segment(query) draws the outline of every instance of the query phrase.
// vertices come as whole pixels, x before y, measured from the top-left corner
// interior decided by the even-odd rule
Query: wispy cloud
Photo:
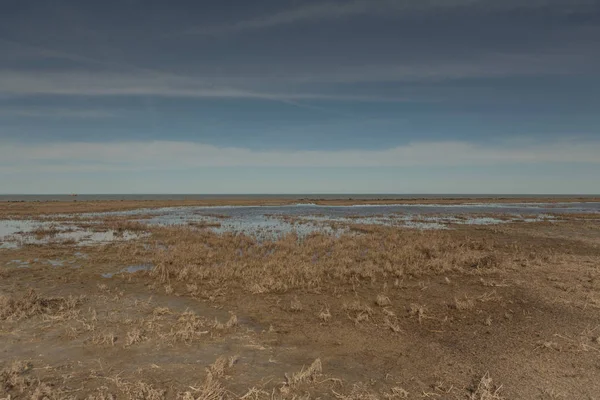
[[[45,72],[39,73],[8,70],[0,71],[0,94],[19,95],[65,95],[88,96],[156,96],[169,97],[255,99],[289,102],[297,100],[336,100],[340,101],[391,102],[411,101],[401,97],[391,97],[354,94],[336,94],[301,92],[294,91],[286,92],[271,92],[233,88],[225,86],[216,86],[210,83],[211,79],[149,74],[127,74],[64,72],[55,73]]]
[[[37,118],[66,118],[85,119],[108,118],[116,117],[115,113],[107,110],[99,109],[85,109],[77,108],[55,107],[40,107],[36,106],[24,107],[5,106],[0,109],[0,116],[18,117]]]
[[[595,59],[586,54],[571,53],[568,49],[554,49],[554,52],[542,52],[525,54],[511,53],[488,52],[474,56],[469,59],[445,60],[438,60],[427,62],[419,62],[391,64],[383,64],[348,66],[340,66],[334,69],[324,67],[320,71],[308,74],[300,72],[296,74],[289,74],[284,77],[272,78],[273,83],[279,80],[298,84],[309,83],[332,83],[337,84],[379,82],[413,82],[434,81],[471,78],[492,78],[514,76],[553,75],[570,75],[578,73],[594,73],[597,69],[600,58]]]
[[[262,151],[232,147],[221,147],[195,142],[157,141],[140,141],[97,143],[74,142],[42,144],[2,143],[0,147],[0,172],[41,171],[84,171],[153,170],[186,169],[200,167],[385,167],[408,166],[469,166],[550,163],[583,163],[600,164],[600,140],[563,141],[549,143],[525,143],[520,141],[508,142],[501,145],[481,144],[457,141],[417,142],[382,150],[360,150],[298,151],[278,150]]]
[[[330,1],[316,2],[250,19],[240,21],[225,25],[189,28],[181,33],[188,34],[213,35],[232,34],[247,31],[264,29],[296,23],[336,19],[365,15],[382,15],[428,13],[462,7],[483,12],[491,12],[502,10],[555,7],[561,7],[567,12],[595,4],[594,0],[543,0],[533,1],[511,0],[374,0],[354,0],[352,1]]]
[[[322,83],[337,84],[384,82],[412,82],[470,78],[490,78],[512,76],[557,75],[570,75],[580,73],[594,73],[600,60],[587,54],[571,53],[569,49],[555,49],[552,53],[510,54],[491,52],[474,56],[470,59],[452,60],[439,60],[427,63],[413,61],[409,63],[348,65],[337,66],[325,65],[310,66],[305,69],[294,67],[269,75],[255,73],[211,75],[185,76],[155,71],[132,70],[125,72],[97,71],[62,71],[58,72],[36,71],[0,70],[0,95],[123,96],[150,96],[192,98],[251,99],[276,101],[292,104],[296,101],[315,100],[374,102],[439,101],[439,99],[409,96],[395,95],[374,95],[362,92],[353,93],[346,91],[318,92],[303,89],[306,85]]]

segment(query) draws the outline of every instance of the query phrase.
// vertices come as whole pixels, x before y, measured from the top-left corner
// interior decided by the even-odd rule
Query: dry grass
[[[174,280],[184,282],[196,288],[195,293],[201,293],[200,288],[218,288],[243,291],[256,294],[271,293],[281,293],[296,289],[319,291],[334,286],[341,289],[346,285],[354,287],[384,280],[452,272],[460,272],[480,275],[498,271],[510,266],[506,256],[491,243],[481,240],[474,240],[460,235],[455,232],[425,232],[405,231],[384,227],[374,227],[366,234],[349,234],[338,238],[323,234],[314,234],[301,239],[292,233],[276,241],[261,242],[244,235],[225,234],[221,235],[205,231],[194,231],[172,228],[159,228],[153,234],[163,238],[168,248],[157,250],[151,262],[156,266],[152,274],[167,284]],[[382,295],[375,302],[381,306],[389,305],[389,297]]]
[[[332,317],[329,307],[326,306],[319,312],[318,317],[320,320],[324,322],[328,322]]]
[[[285,374],[286,382],[284,387],[295,388],[298,384],[306,383],[315,382],[318,376],[320,376],[322,372],[322,365],[321,360],[317,358],[308,368],[303,368],[298,372],[291,375]]]
[[[141,342],[145,340],[146,338],[145,334],[141,329],[137,328],[133,328],[131,331],[127,332],[125,339],[125,346],[130,346]]]
[[[32,365],[33,364],[21,361],[15,361],[9,366],[1,370],[0,371],[0,383],[4,392],[15,390],[21,393],[28,387],[30,386],[31,380],[24,376],[32,369]]]
[[[417,382],[391,368],[389,381],[381,361],[398,349],[398,353],[432,339],[442,344],[464,339],[463,333],[475,329],[494,335],[505,328],[512,335],[512,324],[521,323],[521,304],[505,286],[519,284],[505,270],[534,271],[539,256],[552,242],[540,244],[542,250],[522,248],[512,237],[497,238],[485,231],[421,232],[367,226],[361,233],[336,237],[317,235],[301,238],[291,235],[276,241],[259,242],[245,235],[221,235],[182,228],[152,228],[156,252],[150,256],[157,266],[151,281],[138,275],[128,282],[110,281],[110,287],[100,283],[97,303],[100,321],[81,312],[74,321],[66,321],[66,326],[88,331],[87,342],[107,348],[83,348],[103,362],[93,366],[101,382],[119,372],[122,364],[104,362],[134,356],[145,361],[121,372],[107,391],[94,392],[94,399],[133,398],[158,400],[166,397],[190,400],[241,398],[253,399],[330,398],[334,396],[345,399],[396,399],[425,397],[494,400],[503,398],[487,374],[471,387],[471,381],[453,373],[452,366],[442,369],[454,386],[454,392],[421,393],[421,389],[432,387],[429,376]],[[45,372],[45,362],[33,371],[19,366],[2,372],[2,380],[12,385],[11,398],[84,398],[94,386],[74,394],[61,392],[61,379],[72,371]],[[36,295],[12,296],[0,297],[0,320],[15,321],[41,315],[45,322],[78,311],[76,298],[47,298]],[[288,371],[297,371],[306,354],[318,354],[334,368],[347,360],[359,362],[373,381],[355,385],[356,374],[338,376],[348,380],[340,389],[325,384],[320,360],[279,382],[278,365],[297,365]],[[562,337],[554,342],[535,342],[540,338],[551,338],[552,334],[523,340],[529,351],[536,347],[540,357],[564,356],[570,350],[596,354],[600,331],[590,322],[590,329],[579,337],[578,331],[560,331],[574,340],[572,344]],[[259,375],[264,364],[268,377],[252,382],[229,371],[236,360],[220,357],[203,373],[205,354],[214,344],[243,354],[243,369]],[[402,362],[408,372],[450,357],[472,367],[470,355],[450,356],[442,348],[439,356],[423,351],[406,351]],[[196,363],[179,380],[169,363],[148,364],[161,356],[186,355]],[[502,369],[495,370],[511,395],[520,392],[513,377]],[[95,291],[97,279],[85,289],[74,278],[60,293],[54,285],[52,291],[67,296],[73,288]],[[590,275],[582,284],[570,279],[569,284],[590,291],[597,289],[596,275]],[[136,300],[155,290],[153,303],[143,301],[130,308],[130,289],[136,290]],[[68,345],[81,343],[63,334],[64,326],[44,323],[44,328],[54,329]],[[238,316],[225,314],[229,310],[241,316],[250,329],[237,328]],[[104,266],[105,259],[99,250],[90,261]],[[132,246],[111,246],[110,251],[128,253]],[[372,349],[355,356],[353,350],[372,344]],[[72,390],[78,390],[83,379],[67,383]],[[502,315],[509,308],[514,320],[502,321]],[[506,350],[491,347],[487,348],[494,357]],[[279,353],[282,343],[294,350]],[[23,321],[19,327],[35,325],[34,321]],[[512,305],[493,304],[503,298]],[[178,297],[187,291],[194,299]],[[197,313],[180,311],[192,307]],[[136,245],[151,243],[143,238]],[[448,311],[448,307],[470,312]],[[530,274],[518,276],[524,282]],[[142,347],[153,359],[146,359]],[[254,383],[257,387],[243,394]],[[266,330],[271,324],[278,330]]]
[[[191,391],[187,391],[179,394],[178,397],[182,400],[222,400],[228,398],[232,398],[231,393],[225,389],[219,379],[226,377],[228,370],[232,368],[237,361],[237,356],[226,358],[228,357],[221,356],[212,364],[206,368],[207,375],[201,385],[192,386],[190,387]]]
[[[418,322],[421,324],[426,315],[427,309],[427,307],[423,305],[413,304],[411,304],[409,309],[409,313],[411,316],[415,316],[418,318]]]
[[[299,312],[303,311],[303,306],[302,304],[297,297],[294,297],[291,302],[290,306],[290,310],[293,312]]]
[[[365,384],[361,383],[352,385],[351,391],[347,394],[343,394],[332,391],[336,398],[342,400],[378,400],[381,398],[377,394],[373,393]]]
[[[165,339],[176,342],[182,342],[189,343],[202,337],[205,335],[209,334],[208,323],[205,319],[198,316],[195,313],[188,311],[181,314],[169,332],[165,335],[163,335]]]
[[[456,298],[455,297],[453,307],[460,311],[472,310],[475,306],[475,301],[472,299],[465,296],[466,297],[460,298]]]
[[[134,400],[163,400],[165,397],[166,390],[156,388],[152,385],[142,381],[131,382],[123,379],[117,376],[111,379],[119,390],[124,394],[127,399]]]
[[[347,313],[349,318],[357,324],[363,322],[368,321],[373,314],[373,309],[367,305],[362,303],[358,299],[348,304],[344,304],[343,308]]]
[[[81,304],[83,298],[70,296],[66,298],[62,297],[57,297],[47,298],[39,296],[34,290],[29,290],[25,295],[16,298],[0,295],[0,320],[6,320],[10,321],[26,319],[37,315],[46,316],[56,316],[65,318],[74,316],[76,308]]]
[[[386,296],[382,294],[378,294],[380,295],[377,295],[375,302],[378,306],[383,307],[385,307],[391,305],[391,300]]]
[[[14,361],[11,365],[0,370],[0,394],[7,394],[6,400],[10,400],[14,397],[15,399],[24,398],[29,398],[33,400],[57,400],[66,398],[62,389],[54,385],[48,384],[35,377],[31,374],[33,367],[32,363],[20,361]]]
[[[222,224],[218,222],[200,221],[192,221],[194,222],[189,222],[188,225],[199,229],[212,228],[216,228],[221,227]]]
[[[391,388],[390,393],[386,393],[384,394],[384,398],[391,400],[396,399],[405,399],[409,398],[409,392],[403,388],[399,387],[395,387]]]
[[[502,386],[497,386],[493,384],[493,381],[487,372],[479,381],[473,391],[469,396],[469,400],[502,400],[505,398],[500,395],[500,393]]]
[[[110,332],[108,333],[97,334],[93,336],[92,335],[91,341],[94,345],[103,346],[114,346],[118,339],[117,337],[114,333]]]
[[[45,237],[53,237],[60,233],[61,231],[58,226],[59,225],[54,224],[47,226],[46,227],[42,226],[35,229],[28,233],[38,239],[41,239]]]
[[[217,330],[228,330],[234,328],[238,326],[238,319],[236,315],[232,314],[226,323],[222,323],[215,319],[214,323],[213,323],[212,327]]]

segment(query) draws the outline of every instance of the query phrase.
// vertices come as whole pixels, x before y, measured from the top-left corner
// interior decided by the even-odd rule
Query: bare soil
[[[445,232],[373,227],[337,238],[317,234],[301,240],[293,236],[262,244],[242,235],[217,235],[201,227],[147,228],[152,235],[129,242],[116,242],[101,246],[79,246],[72,244],[32,245],[0,251],[0,398],[179,399],[273,399],[328,398],[351,399],[600,399],[600,220],[563,219],[557,222],[513,223],[496,226],[460,226]],[[92,203],[2,205],[2,211],[25,216],[41,213],[120,209],[124,204]],[[102,274],[121,271],[125,266],[153,264],[153,270],[102,278]],[[128,221],[111,221],[110,226],[132,227]],[[48,260],[61,260],[62,266],[53,267]]]

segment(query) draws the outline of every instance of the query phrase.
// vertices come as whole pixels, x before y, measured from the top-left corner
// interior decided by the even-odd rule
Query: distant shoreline
[[[575,201],[595,199],[600,200],[600,194],[382,194],[375,193],[371,194],[79,194],[44,194],[40,195],[34,194],[0,194],[0,202],[46,202],[101,201],[209,201],[215,202],[239,200],[245,202],[250,200],[257,201],[298,201],[302,202],[313,201],[357,201],[362,203],[366,200],[377,201],[422,201],[440,200],[445,201],[451,200],[464,201],[470,200],[485,201],[503,201],[532,200]]]
[[[0,217],[19,217],[58,213],[69,214],[96,212],[123,211],[138,209],[152,209],[168,207],[229,206],[281,206],[299,204],[312,204],[326,206],[375,205],[412,204],[429,204],[452,205],[471,203],[580,203],[600,202],[600,196],[586,195],[558,195],[554,196],[544,195],[535,196],[479,195],[465,195],[459,198],[457,195],[433,196],[416,195],[412,197],[405,195],[362,195],[358,196],[346,195],[333,196],[317,195],[312,196],[302,195],[297,196],[287,195],[222,195],[181,196],[182,198],[168,195],[157,198],[152,195],[138,199],[129,196],[110,195],[96,196],[92,195],[72,196],[43,196],[43,198],[31,196],[25,200],[18,196],[0,196]]]

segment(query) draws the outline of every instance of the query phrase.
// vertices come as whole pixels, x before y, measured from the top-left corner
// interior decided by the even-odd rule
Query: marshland
[[[600,391],[600,202],[596,199],[436,199],[306,200],[269,198],[212,200],[0,202],[0,399],[314,399],[596,399]]]

